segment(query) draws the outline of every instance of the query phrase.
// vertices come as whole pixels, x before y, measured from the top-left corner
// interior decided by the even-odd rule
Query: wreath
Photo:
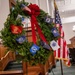
[[[20,61],[31,62],[29,63],[35,64],[39,63],[44,64],[47,60],[50,55],[51,54],[53,53],[53,49],[50,44],[53,40],[54,42],[58,39],[59,35],[57,32],[57,30],[53,22],[53,18],[50,18],[52,17],[47,14],[49,13],[47,13],[41,9],[35,4],[30,3],[23,1],[19,2],[17,1],[16,5],[10,9],[10,13],[7,18],[6,22],[4,23],[4,27],[1,31],[1,38],[3,42],[3,45],[7,47],[8,47],[8,52],[9,50],[15,52],[16,54],[16,59]],[[31,30],[32,34],[32,41],[34,42],[29,42],[27,38],[29,38],[26,35],[27,32],[26,28],[28,28],[28,25],[31,25],[32,31]],[[54,46],[55,46],[56,43],[51,44]],[[38,37],[38,39],[35,38]]]

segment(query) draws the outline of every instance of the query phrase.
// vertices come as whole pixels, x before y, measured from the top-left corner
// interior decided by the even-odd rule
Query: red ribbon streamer
[[[31,17],[31,21],[32,33],[32,38],[35,45],[36,43],[36,36],[35,27],[38,31],[38,33],[40,37],[42,40],[43,41],[47,43],[46,39],[43,34],[39,25],[38,24],[36,17],[40,14],[40,10],[38,6],[35,4],[30,4],[29,7],[29,9],[32,11],[27,13],[29,13]]]

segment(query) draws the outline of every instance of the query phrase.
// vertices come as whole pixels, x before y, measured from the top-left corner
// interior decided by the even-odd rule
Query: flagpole
[[[60,63],[61,71],[61,75],[63,75],[63,68],[62,63],[62,59],[60,59]],[[56,4],[55,0],[54,1],[54,7],[55,9],[53,10],[58,9]],[[56,17],[55,16],[55,18],[56,18]]]
[[[63,69],[62,64],[62,60],[60,58],[60,62],[61,70],[61,75],[63,75]]]

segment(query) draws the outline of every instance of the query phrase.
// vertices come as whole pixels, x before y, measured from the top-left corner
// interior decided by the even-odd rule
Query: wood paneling
[[[5,53],[6,55],[6,50],[7,48],[2,45],[0,45],[0,60],[3,56],[4,58]]]
[[[73,45],[71,44],[67,44],[68,49],[69,48],[73,48]]]
[[[28,71],[28,75],[30,75],[32,74],[29,74],[30,72],[34,72],[38,74],[34,74],[32,75],[38,75],[39,74],[43,75],[47,75],[46,74],[50,68],[51,70],[54,65],[55,67],[55,59],[53,53],[49,58],[44,65],[40,64],[36,65],[37,66],[32,66],[25,62],[23,62],[23,75],[26,75],[26,71],[27,73]]]
[[[29,42],[33,42],[32,37],[32,28],[30,27],[26,27],[28,28],[24,28],[26,32],[26,34],[25,35],[28,41]],[[38,35],[36,31],[36,30],[35,28],[36,36],[36,41],[38,39],[37,35]]]
[[[0,47],[0,71],[5,69],[5,68],[9,62],[15,60],[15,53],[14,53],[10,51],[9,50],[6,54],[7,47],[4,47],[2,44]]]

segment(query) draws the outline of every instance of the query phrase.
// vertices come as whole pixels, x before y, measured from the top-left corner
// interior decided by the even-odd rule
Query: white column
[[[39,4],[38,0],[35,0],[37,5],[39,5]]]
[[[49,9],[46,7],[48,7],[47,3],[48,5],[48,0],[38,0],[39,6],[39,7],[47,13],[49,12]]]
[[[49,0],[49,9],[50,15],[53,19],[54,17],[54,0]]]
[[[36,0],[25,0],[25,2],[27,2],[31,3],[36,4]]]
[[[49,4],[49,0],[45,0],[47,1],[47,11],[50,16],[50,11]]]

